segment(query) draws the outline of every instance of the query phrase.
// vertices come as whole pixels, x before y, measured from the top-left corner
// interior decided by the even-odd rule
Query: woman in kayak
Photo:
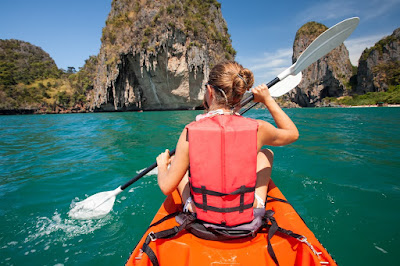
[[[214,144],[217,140],[210,139],[211,144],[196,135],[194,129],[200,123],[206,124],[204,132],[212,132],[207,128],[214,126],[207,124],[207,119],[218,117],[218,123],[230,123],[225,119],[243,119],[237,123],[233,123],[231,128],[238,131],[245,123],[249,128],[254,128],[254,148],[245,141],[241,140],[244,146],[248,145],[248,150],[254,150],[254,156],[252,151],[247,154],[230,154],[231,158],[223,166],[224,168],[245,169],[251,166],[241,165],[247,156],[254,157],[255,179],[255,194],[252,194],[252,208],[263,208],[267,195],[267,185],[271,175],[273,160],[273,151],[261,148],[265,145],[274,146],[281,146],[289,144],[297,140],[299,136],[298,130],[293,122],[282,110],[270,95],[267,86],[263,84],[256,87],[251,90],[254,96],[254,102],[263,103],[273,117],[277,127],[265,121],[239,117],[237,113],[241,107],[240,102],[245,92],[253,86],[254,80],[253,73],[248,69],[243,68],[239,63],[229,61],[217,65],[211,70],[208,82],[205,86],[204,104],[207,113],[196,118],[197,122],[191,123],[183,130],[177,143],[175,157],[171,160],[168,149],[157,157],[158,173],[158,183],[163,193],[168,196],[177,188],[182,198],[182,202],[186,202],[185,207],[189,212],[196,212],[196,208],[206,204],[209,209],[207,202],[193,202],[190,196],[189,179],[194,178],[195,172],[200,172],[210,165],[214,165],[215,158],[221,158],[218,154],[226,152],[225,147],[209,150],[209,158],[205,154],[199,157],[204,162],[194,162],[194,153],[200,151],[203,145],[208,144],[216,147],[221,144]],[[202,186],[200,190],[212,197],[215,192],[207,190]],[[220,133],[227,136],[225,141],[229,145],[233,145],[228,138],[228,133]],[[242,135],[251,136],[252,129]],[[210,168],[208,172],[219,172],[218,170]],[[241,198],[240,211],[243,212],[243,203]],[[199,178],[201,184],[201,178],[212,178],[207,175]],[[241,162],[234,162],[237,155]],[[205,194],[201,198],[206,201]],[[193,195],[194,187],[191,182]],[[188,173],[190,163],[190,169],[189,178]],[[231,181],[235,183],[242,181]],[[218,190],[225,190],[223,187]],[[188,134],[193,129],[193,133]],[[194,147],[190,147],[189,142]],[[225,120],[221,120],[223,116]],[[218,212],[218,208],[214,209]]]

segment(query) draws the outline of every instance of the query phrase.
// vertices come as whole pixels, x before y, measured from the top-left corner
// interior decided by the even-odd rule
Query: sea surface
[[[113,190],[135,176],[141,170],[152,164],[158,154],[167,148],[173,149],[184,125],[192,121],[200,111],[179,111],[175,112],[105,113],[49,115],[0,116],[0,265],[117,265],[123,265],[166,196],[159,191],[155,174],[143,177],[118,196],[112,212],[105,217],[97,220],[71,220],[67,214],[72,203],[83,199],[98,192]],[[276,153],[272,178],[318,238],[340,265],[393,265],[398,263],[400,232],[400,108],[342,108],[286,109],[286,113],[293,119],[300,131],[300,140],[288,146],[271,148]],[[245,116],[274,121],[265,109],[250,110]]]

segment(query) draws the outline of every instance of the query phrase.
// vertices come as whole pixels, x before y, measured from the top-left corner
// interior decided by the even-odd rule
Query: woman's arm
[[[184,129],[179,138],[176,149],[175,156],[172,162],[168,150],[162,153],[157,157],[158,173],[158,183],[161,190],[165,195],[169,195],[175,190],[185,174],[189,166],[189,146],[186,140],[187,129]],[[168,168],[169,162],[171,165],[169,169]]]
[[[280,146],[289,144],[297,140],[299,136],[299,133],[296,126],[292,121],[283,111],[271,96],[270,97],[269,91],[267,86],[263,84],[252,89],[254,96],[254,101],[263,103],[267,107],[273,118],[278,128],[275,127],[266,121],[258,120],[259,124],[258,143],[260,149],[263,145]]]

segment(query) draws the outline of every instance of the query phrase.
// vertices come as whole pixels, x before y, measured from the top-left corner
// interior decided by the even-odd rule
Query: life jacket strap
[[[192,184],[191,188],[193,191],[194,192],[208,195],[213,196],[221,196],[219,197],[225,196],[242,194],[246,193],[250,193],[254,192],[255,188],[256,187],[250,187],[242,186],[238,189],[230,193],[224,193],[211,190],[208,189],[204,186],[200,187],[202,188],[194,187]]]
[[[194,200],[193,201],[196,207],[201,209],[206,212],[209,210],[214,212],[225,213],[229,213],[239,211],[240,214],[245,210],[253,207],[253,203],[244,204],[244,199],[245,193],[254,193],[256,187],[250,187],[242,186],[238,189],[230,193],[224,193],[207,189],[204,185],[201,188],[195,187],[191,185],[191,193],[193,192],[198,193],[202,195],[202,203],[199,203]],[[240,195],[240,202],[239,206],[221,208],[208,205],[207,200],[207,195],[220,197],[234,195]]]
[[[198,208],[202,209],[205,211],[210,211],[222,213],[226,213],[235,212],[237,211],[242,212],[247,209],[249,209],[253,207],[253,203],[244,205],[242,200],[241,203],[239,206],[233,207],[220,208],[211,206],[206,204],[201,204],[194,202],[194,203],[197,209]]]

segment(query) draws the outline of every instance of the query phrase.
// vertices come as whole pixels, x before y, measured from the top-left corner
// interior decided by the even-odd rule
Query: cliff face
[[[226,23],[221,14],[220,4],[214,0],[203,1],[199,0],[130,1],[124,0],[114,0],[104,29],[96,76],[92,93],[93,102],[91,109],[95,111],[159,110],[176,109],[191,109],[201,105],[204,88],[211,66],[224,59],[232,60],[235,55],[227,29]]]
[[[357,84],[356,93],[363,94],[367,92],[382,91],[386,91],[390,85],[395,85],[399,84],[400,74],[400,27],[393,32],[393,34],[379,41],[372,47],[364,50],[359,61],[357,77]]]
[[[290,100],[302,107],[322,106],[324,97],[338,97],[349,94],[346,86],[352,74],[352,67],[346,47],[343,44],[338,47],[303,71],[303,78],[300,84],[289,95]],[[304,25],[298,30],[293,46],[293,54],[292,61],[295,62],[300,55],[311,43],[315,39],[328,28],[321,24],[314,22],[309,22]]]

